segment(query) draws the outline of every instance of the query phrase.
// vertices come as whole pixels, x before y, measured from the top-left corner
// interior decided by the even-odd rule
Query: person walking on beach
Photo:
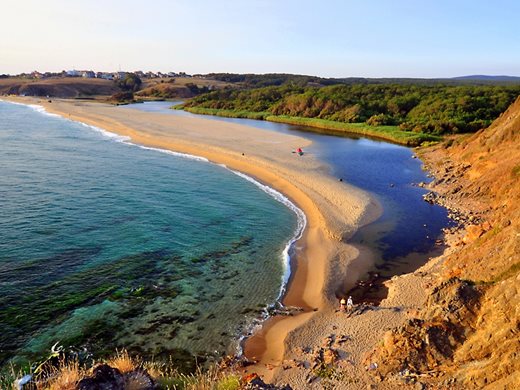
[[[345,311],[346,307],[346,301],[344,297],[343,296],[340,300],[340,311]]]
[[[352,312],[353,308],[353,301],[351,296],[349,296],[346,304],[347,312],[350,313]]]

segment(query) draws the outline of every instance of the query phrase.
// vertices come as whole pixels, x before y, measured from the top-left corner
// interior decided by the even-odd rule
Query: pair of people
[[[340,310],[343,311],[351,312],[353,308],[353,301],[351,296],[350,295],[346,301],[344,297],[340,299]]]

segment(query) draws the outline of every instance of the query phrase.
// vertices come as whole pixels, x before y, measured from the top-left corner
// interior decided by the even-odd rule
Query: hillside
[[[153,79],[144,79],[142,87],[136,94],[137,98],[175,99],[184,99],[191,98],[202,93],[208,92],[216,89],[220,89],[231,85],[227,82],[212,79],[183,77],[175,77],[177,78]]]
[[[434,85],[389,83],[381,84],[343,84],[327,86],[309,86],[291,82],[278,86],[271,86],[260,88],[247,88],[223,89],[200,95],[185,103],[184,108],[193,113],[207,113],[207,110],[213,110],[215,114],[222,112],[229,116],[248,117],[261,115],[265,120],[268,116],[287,118],[301,118],[347,124],[364,124],[372,127],[385,126],[393,126],[403,131],[436,135],[471,132],[487,127],[509,106],[520,93],[520,86],[474,85],[450,85],[438,84]]]
[[[442,265],[436,282],[431,287],[427,303],[422,311],[403,326],[388,333],[381,346],[367,360],[378,364],[378,375],[386,376],[405,373],[437,385],[452,385],[464,388],[515,388],[520,382],[520,131],[520,97],[490,127],[473,135],[455,139],[420,153],[436,178],[430,187],[435,193],[427,198],[447,206],[462,224],[461,229],[448,234],[449,248],[440,260]]]
[[[104,99],[122,91],[114,81],[95,78],[67,77],[55,77],[39,79],[16,77],[0,78],[0,95],[19,95],[61,98],[71,98]],[[179,77],[175,78],[163,78],[143,79],[140,90],[135,94],[135,98],[148,99],[183,99],[190,98],[202,93],[229,86],[229,83],[217,80],[186,77]]]
[[[110,96],[119,91],[113,81],[91,78],[81,78],[77,77],[73,78],[58,77],[43,79],[33,79],[13,77],[0,79],[0,95],[7,94],[34,96],[44,96],[64,98],[93,98],[101,96]]]

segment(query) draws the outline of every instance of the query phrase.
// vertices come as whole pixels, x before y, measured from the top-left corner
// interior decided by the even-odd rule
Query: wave
[[[118,134],[105,130],[96,126],[91,125],[78,121],[69,119],[70,121],[81,124],[83,126],[89,128],[89,129],[94,131],[105,137],[115,141],[118,142],[125,143],[129,143],[130,137],[126,136],[122,136]]]
[[[294,243],[300,239],[307,224],[307,220],[303,211],[292,202],[284,195],[276,190],[266,185],[261,183],[249,176],[238,171],[233,170],[225,167],[238,176],[252,183],[277,201],[281,203],[295,213],[297,217],[297,227],[292,238],[289,240],[282,253],[283,257],[284,271],[282,282],[282,286],[278,295],[277,300],[280,300],[284,293],[290,276],[290,252]]]
[[[43,106],[35,104],[27,104],[15,102],[7,100],[0,99],[0,101],[11,104],[16,105],[28,107],[44,115],[51,117],[63,118],[62,116],[57,114],[51,113],[48,112]]]
[[[251,318],[249,322],[245,324],[239,332],[234,348],[237,356],[242,356],[243,352],[243,344],[246,338],[250,337],[260,329],[262,325],[270,316],[270,312],[277,307],[283,307],[281,300],[286,290],[291,273],[290,261],[291,259],[290,253],[296,241],[301,238],[307,224],[307,219],[304,212],[284,195],[278,191],[268,186],[261,183],[249,176],[238,171],[233,170],[224,165],[221,165],[238,176],[252,183],[277,201],[287,207],[295,213],[297,217],[297,227],[292,237],[287,243],[282,253],[282,259],[284,268],[284,272],[282,278],[282,283],[277,298],[275,302],[263,308],[260,318]]]
[[[142,149],[154,151],[171,155],[178,157],[204,162],[210,162],[209,160],[203,157],[189,154],[182,153],[160,148],[150,147],[145,146],[131,143],[129,143]]]
[[[30,104],[27,106],[38,112],[44,115],[48,115],[46,116],[52,117],[63,118],[60,115],[48,112],[43,106],[34,104]]]
[[[154,151],[175,156],[192,160],[200,161],[205,162],[209,162],[209,160],[205,158],[199,156],[177,152],[165,149],[150,147],[130,142],[131,138],[128,136],[123,136],[92,125],[87,124],[81,121],[71,120],[99,133],[101,135],[114,141],[124,143],[131,146],[137,147],[141,149]]]

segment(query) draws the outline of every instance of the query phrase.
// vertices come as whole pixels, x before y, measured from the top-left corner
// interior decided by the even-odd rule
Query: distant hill
[[[472,75],[449,78],[376,78],[354,77],[326,78],[316,76],[280,73],[254,74],[214,73],[210,73],[205,75],[196,75],[202,78],[222,81],[233,85],[237,85],[244,88],[259,88],[269,86],[278,86],[286,84],[294,84],[304,86],[312,86],[316,87],[340,84],[345,84],[349,85],[358,84],[379,84],[434,85],[440,84],[453,85],[483,85],[495,84],[499,85],[510,84],[520,84],[520,77],[503,75],[499,76],[481,75]]]
[[[183,99],[192,97],[205,92],[226,88],[251,89],[273,86],[325,87],[335,85],[386,85],[390,84],[427,86],[448,85],[508,85],[513,86],[520,85],[520,77],[503,75],[492,76],[488,75],[470,75],[451,78],[378,78],[349,77],[341,78],[324,78],[316,76],[278,73],[257,74],[211,73],[204,75],[195,75],[191,77],[144,79],[140,90],[136,95],[141,98]],[[104,98],[120,91],[114,81],[92,78],[82,78],[54,77],[42,79],[34,79],[0,74],[0,95],[7,94],[69,98]]]
[[[68,77],[56,77],[37,79],[0,75],[0,95],[7,94],[61,98],[105,99],[121,91],[117,84],[113,81],[96,78]],[[187,77],[177,77],[175,78],[165,78],[143,79],[141,88],[136,94],[136,98],[171,99],[183,99],[192,97],[204,92],[226,87],[229,83],[208,79],[202,79]]]
[[[452,79],[457,80],[465,80],[486,81],[509,82],[516,82],[520,83],[520,77],[515,76],[499,75],[494,76],[492,75],[468,75],[466,76],[461,76],[452,78]]]

